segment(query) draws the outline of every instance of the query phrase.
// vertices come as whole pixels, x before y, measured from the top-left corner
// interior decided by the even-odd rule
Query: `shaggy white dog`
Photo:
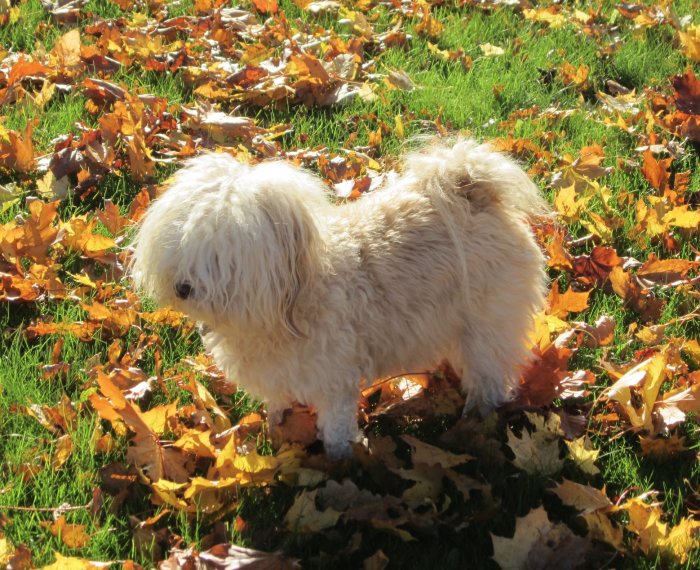
[[[486,146],[461,138],[452,146],[432,145],[406,158],[403,174],[390,184],[348,204],[332,205],[323,182],[303,169],[278,161],[249,166],[225,154],[207,154],[190,160],[175,176],[171,186],[148,210],[135,240],[132,273],[138,285],[161,304],[169,304],[204,325],[203,342],[227,377],[266,402],[274,418],[294,400],[317,408],[319,434],[330,457],[346,456],[358,434],[356,415],[360,382],[403,371],[429,368],[446,357],[460,374],[469,405],[489,409],[509,399],[518,383],[520,366],[528,359],[524,341],[534,313],[543,305],[546,286],[543,258],[525,218],[549,211],[534,184],[514,161]]]

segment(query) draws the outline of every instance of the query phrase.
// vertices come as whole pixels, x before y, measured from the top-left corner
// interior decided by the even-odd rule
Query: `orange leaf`
[[[272,14],[276,14],[278,11],[278,4],[277,0],[252,0],[256,10],[262,13]]]
[[[34,166],[34,151],[32,141],[32,136],[33,122],[27,122],[24,131],[21,135],[15,131],[8,131],[7,136],[8,140],[6,141],[0,138],[0,165],[6,168],[23,172],[27,172],[33,170]]]
[[[554,315],[564,319],[572,312],[576,313],[584,311],[588,308],[588,298],[591,291],[579,292],[574,291],[570,288],[564,293],[560,295],[558,283],[554,282],[548,297],[548,314]]]
[[[67,523],[63,515],[58,519],[51,523],[42,523],[44,527],[46,525],[53,536],[60,537],[64,544],[68,547],[74,549],[81,549],[88,545],[90,539],[90,535],[86,533],[86,525],[75,524]]]

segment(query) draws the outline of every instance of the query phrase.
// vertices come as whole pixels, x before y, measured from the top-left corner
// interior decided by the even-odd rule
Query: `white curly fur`
[[[520,368],[527,358],[524,340],[534,313],[543,305],[546,283],[542,255],[529,228],[526,216],[549,212],[536,187],[516,163],[485,145],[461,138],[452,146],[432,145],[406,158],[403,174],[389,185],[348,204],[331,205],[321,180],[297,167],[281,161],[248,166],[225,154],[208,154],[190,160],[176,175],[169,189],[149,208],[135,240],[132,273],[138,285],[161,304],[169,304],[205,325],[204,343],[228,378],[267,403],[274,417],[293,401],[312,405],[318,410],[318,428],[329,456],[346,456],[358,434],[355,411],[361,381],[432,366],[447,357],[459,373],[470,404],[487,410],[509,399],[517,385]],[[175,285],[189,283],[192,292],[187,300],[177,297]]]

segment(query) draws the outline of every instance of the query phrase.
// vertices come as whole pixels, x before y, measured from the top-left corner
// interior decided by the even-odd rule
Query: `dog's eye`
[[[185,282],[175,284],[175,290],[176,294],[179,298],[184,300],[191,296],[193,289],[189,283]]]

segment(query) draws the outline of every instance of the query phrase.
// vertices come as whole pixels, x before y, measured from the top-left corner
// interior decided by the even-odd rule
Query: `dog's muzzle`
[[[190,297],[193,292],[193,288],[188,282],[183,282],[175,284],[175,292],[178,298],[185,300]]]

